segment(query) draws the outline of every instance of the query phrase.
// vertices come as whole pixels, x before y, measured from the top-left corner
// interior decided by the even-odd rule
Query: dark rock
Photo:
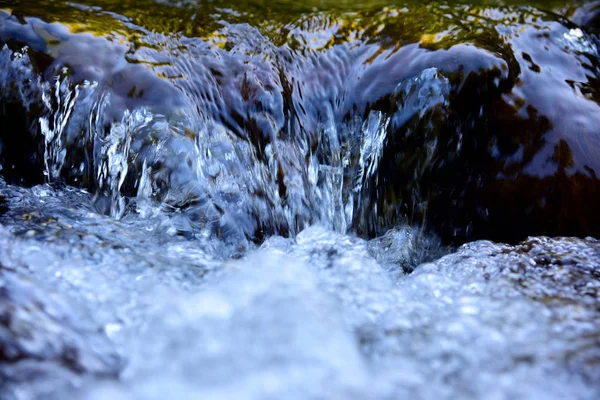
[[[5,179],[9,182],[30,185],[43,182],[43,138],[40,133],[37,119],[43,108],[42,95],[40,89],[40,72],[32,62],[33,51],[18,45],[18,50],[14,51],[6,44],[0,43],[0,162]]]
[[[469,39],[476,45],[486,46],[497,59],[497,65],[462,75],[459,70],[444,72],[453,84],[453,89],[445,102],[399,126],[391,124],[388,130],[388,142],[370,193],[371,208],[377,207],[379,214],[364,230],[380,234],[407,214],[415,222],[426,221],[448,241],[456,243],[479,237],[515,243],[529,235],[600,236],[600,214],[594,210],[600,194],[600,131],[600,97],[598,53],[594,40],[578,27],[532,10],[524,10],[520,17],[525,18],[524,24],[514,22],[515,12],[500,13],[490,21],[495,27]]]

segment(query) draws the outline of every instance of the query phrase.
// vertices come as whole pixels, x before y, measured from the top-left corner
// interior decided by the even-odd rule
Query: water
[[[383,6],[377,2],[359,7],[287,10],[282,6],[205,6],[192,2],[89,5],[53,2],[8,3],[2,18],[4,80],[5,128],[4,140],[4,174],[13,183],[65,182],[97,193],[106,213],[118,218],[152,199],[186,215],[189,226],[181,227],[182,235],[193,236],[204,230],[244,247],[274,234],[293,236],[315,222],[373,238],[402,223],[427,224],[448,242],[458,243],[479,238],[516,242],[531,234],[597,236],[598,214],[593,211],[600,184],[598,180],[597,87],[599,72],[594,25],[578,27],[555,13],[583,19],[596,11],[557,1],[551,13],[531,7],[406,3],[405,7]],[[256,9],[273,13],[259,18]]]
[[[2,276],[1,310],[11,323],[2,328],[17,355],[12,357],[3,349],[2,375],[8,382],[2,398],[195,398],[421,398],[564,398],[597,399],[600,374],[600,330],[598,266],[600,244],[596,241],[533,239],[519,248],[477,241],[433,263],[422,264],[408,276],[400,266],[413,266],[444,254],[438,243],[415,240],[416,231],[407,229],[389,233],[385,238],[367,241],[314,225],[292,239],[272,237],[241,260],[223,260],[210,255],[218,252],[208,244],[167,235],[159,228],[133,220],[116,221],[85,209],[90,196],[74,190],[58,191],[46,186],[29,189],[3,187],[9,207],[1,222],[7,226],[0,232]]]
[[[343,2],[263,3],[95,0],[76,3],[57,1],[0,1],[0,259],[0,399],[307,398],[559,398],[596,399],[600,394],[600,300],[599,267],[600,244],[594,239],[534,238],[515,244],[530,235],[600,235],[596,205],[600,189],[598,155],[599,81],[597,3],[571,2],[407,2],[391,5],[379,0],[358,5]],[[513,246],[482,241],[456,246],[480,238],[513,242]]]

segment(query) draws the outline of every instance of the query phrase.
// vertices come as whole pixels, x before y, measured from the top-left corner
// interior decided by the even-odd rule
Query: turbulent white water
[[[518,248],[483,242],[472,243],[434,263],[422,264],[409,276],[404,273],[441,250],[435,240],[407,227],[370,242],[314,225],[293,239],[272,237],[237,261],[214,258],[224,252],[215,241],[189,241],[165,233],[171,222],[130,217],[119,222],[92,212],[87,194],[76,191],[56,191],[46,185],[25,190],[3,185],[6,211],[0,231],[0,314],[11,322],[0,327],[6,354],[14,354],[14,361],[0,363],[0,370],[7,381],[1,399],[64,398],[97,399],[297,398],[336,399],[448,398],[499,399],[519,398],[594,399],[599,395],[600,363],[600,286],[597,279],[600,244],[594,241],[536,239]]]
[[[67,3],[65,9],[99,23],[87,27],[43,21],[40,9],[0,10],[0,280],[0,400],[201,399],[600,399],[600,242],[594,239],[533,238],[514,246],[479,241],[454,249],[426,229],[433,228],[449,243],[476,237],[522,238],[526,232],[596,232],[595,197],[600,187],[597,164],[600,67],[596,36],[561,17],[530,7],[479,7],[420,4],[413,7],[415,26],[402,19],[409,9],[388,7],[363,14],[308,11],[293,22],[256,27],[237,19],[236,11],[216,9],[214,33],[154,31],[119,13]],[[420,17],[434,13],[438,35],[423,34]]]

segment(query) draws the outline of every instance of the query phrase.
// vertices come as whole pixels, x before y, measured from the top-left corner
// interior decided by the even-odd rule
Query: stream
[[[591,399],[600,398],[600,240],[600,63],[600,1],[371,1],[99,0],[0,0],[0,400],[69,399]]]

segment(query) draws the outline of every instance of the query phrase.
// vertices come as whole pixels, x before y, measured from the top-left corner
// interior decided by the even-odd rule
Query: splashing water
[[[221,260],[212,255],[224,253],[218,242],[202,239],[192,241],[164,234],[160,226],[137,219],[112,220],[86,210],[90,195],[77,191],[56,191],[45,185],[30,190],[2,185],[9,209],[1,219],[15,233],[0,229],[0,310],[12,323],[0,329],[0,337],[8,337],[15,356],[9,356],[5,347],[0,372],[9,385],[3,392],[7,399],[52,398],[199,398],[384,398],[454,398],[458,389],[464,398],[596,398],[599,392],[598,309],[600,286],[597,279],[599,246],[597,241],[536,239],[517,247],[481,242],[470,244],[433,263],[427,263],[443,254],[437,242],[414,229],[402,228],[370,242],[314,225],[292,239],[274,236],[239,261]]]
[[[455,248],[448,244],[476,237],[520,238],[524,233],[577,227],[576,233],[595,232],[597,191],[600,62],[594,29],[566,20],[580,12],[560,2],[542,4],[552,13],[528,7],[409,2],[400,8],[377,1],[356,5],[276,2],[272,5],[159,1],[0,2],[0,367],[0,399],[288,399],[449,399],[562,398],[593,399],[600,397],[600,245],[596,239],[532,238],[515,246],[481,241]]]

